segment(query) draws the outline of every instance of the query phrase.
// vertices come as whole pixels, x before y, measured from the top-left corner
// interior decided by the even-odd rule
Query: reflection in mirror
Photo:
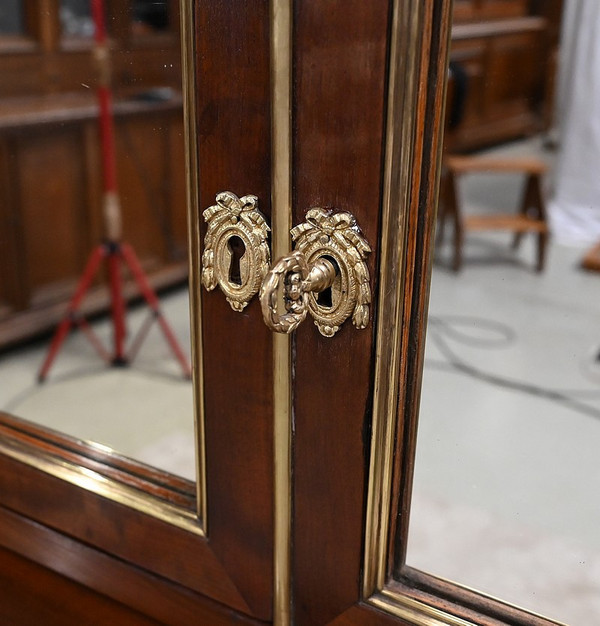
[[[22,4],[23,0],[3,0],[2,4],[0,7],[0,37],[4,35],[19,35],[24,33],[23,7]]]
[[[451,57],[453,62],[436,251],[431,296],[407,564],[569,624],[600,623],[600,387],[600,264],[593,254],[600,241],[600,187],[597,173],[600,156],[600,122],[599,3],[582,1],[565,4],[558,83],[554,100],[554,49],[559,28],[560,2],[537,3],[539,14],[499,20],[497,15],[459,23],[455,12]],[[547,228],[553,236],[544,251]],[[587,264],[593,272],[581,268],[590,247]],[[554,119],[547,113],[555,100]]]
[[[133,30],[134,34],[140,34],[164,31],[168,30],[170,22],[168,1],[164,0],[134,0],[133,7]]]
[[[91,15],[90,0],[61,0],[60,13],[60,18],[61,30],[63,37],[81,37],[88,38],[94,36],[94,25]]]
[[[105,245],[109,223],[105,218],[104,192],[110,190],[103,175],[103,157],[96,90],[99,78],[91,49],[61,47],[63,35],[89,36],[95,31],[90,19],[90,2],[67,0],[50,4],[60,15],[38,12],[36,3],[23,3],[35,32],[52,33],[42,50],[32,53],[0,52],[0,69],[3,85],[0,116],[0,410],[81,440],[99,443],[133,459],[190,480],[196,476],[192,387],[173,345],[183,348],[185,362],[189,362],[190,331],[187,286],[187,230],[185,165],[181,87],[180,43],[177,35],[137,49],[130,48],[130,18],[141,2],[106,2],[109,23],[117,189],[120,198],[123,237],[140,261],[142,271],[159,295],[162,314],[175,338],[167,342],[154,310],[142,298],[131,264],[123,264],[118,282],[127,301],[125,355],[116,354],[114,314],[110,315],[112,281],[104,258],[78,309],[90,324],[70,334],[60,346],[42,384],[36,381],[55,329],[64,316],[94,250],[109,254],[113,243]],[[178,3],[160,3],[163,13],[168,9],[178,25]],[[97,352],[95,341],[88,341],[91,328],[105,348]],[[53,24],[61,24],[63,31],[54,34]],[[34,74],[40,80],[25,80],[23,75]]]

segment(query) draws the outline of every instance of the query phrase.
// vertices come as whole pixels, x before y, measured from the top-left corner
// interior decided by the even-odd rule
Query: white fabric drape
[[[556,105],[556,114],[559,148],[555,172],[554,191],[549,207],[553,235],[557,241],[569,244],[589,244],[600,241],[600,0],[565,0],[564,7]]]

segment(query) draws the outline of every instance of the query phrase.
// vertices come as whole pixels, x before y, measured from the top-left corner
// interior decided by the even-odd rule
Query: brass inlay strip
[[[408,597],[386,591],[369,598],[369,603],[382,610],[417,626],[474,626],[472,622],[463,619],[444,612]]]
[[[198,535],[204,535],[203,529],[198,518],[195,513],[175,506],[120,482],[106,477],[94,471],[60,459],[52,455],[36,449],[30,450],[28,446],[15,442],[0,439],[0,453],[74,485],[148,515]]]
[[[195,67],[196,48],[195,43],[195,2],[181,2],[182,77],[184,126],[186,155],[187,206],[188,224],[188,240],[190,275],[189,291],[190,295],[190,310],[194,392],[196,455],[196,489],[197,513],[205,532],[207,528],[206,467],[204,397],[202,334],[202,296],[200,286],[200,213],[198,193],[199,185],[198,153]]]
[[[292,131],[291,108],[292,78],[292,0],[271,0],[270,8],[271,44],[271,131],[272,135],[271,198],[272,257],[277,258],[288,253],[291,247],[290,243],[292,188]],[[291,473],[291,443],[292,421],[291,388],[291,338],[285,334],[273,333],[273,345],[274,468],[274,623],[278,626],[285,626],[290,623],[291,599],[291,502],[292,496]]]
[[[380,311],[377,328],[374,403],[367,508],[363,595],[366,599],[385,586],[394,445],[394,438],[399,390],[403,306],[405,278],[403,268],[406,240],[406,219],[411,200],[411,179],[414,161],[415,114],[419,66],[420,28],[422,21],[423,3],[419,0],[395,1],[392,16],[391,41],[383,191],[381,252],[379,293]]]

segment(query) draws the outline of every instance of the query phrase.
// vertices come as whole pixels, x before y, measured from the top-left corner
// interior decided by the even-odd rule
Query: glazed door
[[[116,623],[317,625],[322,624],[549,624],[544,620],[407,567],[405,560],[423,356],[432,237],[440,163],[441,127],[447,66],[450,0],[201,0],[181,4],[189,198],[190,281],[198,475],[196,486],[95,446],[0,414],[0,622],[21,624]]]
[[[22,623],[317,624],[462,624],[480,613],[502,621],[502,610],[452,596],[413,576],[404,563],[424,336],[432,227],[439,171],[440,123],[445,89],[450,3],[446,0],[239,0],[200,0],[181,5],[187,131],[193,356],[197,414],[198,481],[195,497],[182,483],[85,444],[2,418],[0,445],[0,507],[1,617]]]
[[[194,83],[190,91],[192,173],[193,282],[199,319],[198,350],[201,369],[209,541],[218,544],[254,615],[283,624],[378,623],[427,613],[396,600],[386,586],[401,574],[406,533],[429,265],[428,249],[437,187],[441,120],[447,53],[449,2],[345,0],[321,2],[197,2],[194,20]],[[223,549],[233,539],[244,553]]]

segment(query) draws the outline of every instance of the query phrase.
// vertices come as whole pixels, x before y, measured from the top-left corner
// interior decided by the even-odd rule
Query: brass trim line
[[[291,246],[290,242],[292,190],[292,120],[291,116],[292,88],[292,0],[270,0],[271,114],[271,140],[272,144],[271,193],[272,258],[278,258],[289,253]],[[291,339],[287,334],[273,333],[273,346],[274,474],[274,595],[273,618],[276,626],[288,626],[291,621],[291,525],[292,495],[291,472],[292,425],[291,368]]]
[[[407,240],[408,212],[424,182],[414,172],[414,164],[420,162],[421,155],[416,152],[415,137],[423,118],[424,111],[419,109],[419,82],[422,69],[420,55],[423,32],[428,30],[431,17],[425,13],[427,3],[420,0],[393,0],[388,101],[382,218],[381,266],[379,295],[380,311],[377,329],[373,416],[365,537],[363,597],[368,604],[417,626],[474,626],[472,622],[412,597],[389,585],[391,549],[390,524],[394,454],[394,439],[405,425],[399,420],[411,418],[399,414],[404,391],[402,385],[404,364],[400,362],[405,324],[402,316],[411,314],[404,310],[404,290],[409,281],[405,268],[408,251]],[[494,600],[498,603],[557,625],[561,623],[452,581],[454,585]],[[441,161],[441,140],[436,153],[437,172],[433,178],[438,180]],[[450,20],[450,2],[445,4],[443,20]],[[443,44],[443,53],[448,54],[449,36]]]
[[[60,459],[52,455],[37,449],[33,451],[26,446],[17,442],[9,442],[5,440],[0,440],[0,454],[7,456],[69,483],[103,497],[198,535],[204,536],[204,532],[199,519],[194,512],[183,509],[162,501],[153,496],[106,477],[94,471]]]
[[[202,294],[200,286],[201,265],[200,258],[200,219],[199,194],[198,141],[196,123],[197,115],[195,69],[196,48],[195,43],[195,2],[182,2],[180,8],[181,16],[182,71],[183,106],[184,128],[186,156],[187,205],[188,229],[190,314],[193,370],[192,376],[193,384],[195,418],[194,422],[196,449],[196,504],[198,517],[205,533],[207,532],[207,520],[205,426],[202,336]]]
[[[392,593],[384,590],[384,591],[369,598],[369,603],[379,609],[403,619],[416,626],[474,626],[472,622],[463,619],[444,612],[408,597]]]
[[[368,599],[368,603],[386,612],[406,620],[417,626],[476,626],[475,623],[431,606],[419,600],[400,593],[396,590],[384,589]],[[567,626],[567,624],[560,622],[488,594],[485,596],[511,609],[516,609],[531,617],[547,621],[554,626]],[[476,594],[481,594],[481,592],[468,586],[436,576],[435,578],[449,582],[463,589],[468,590]]]
[[[405,2],[394,0],[392,19],[386,138],[382,216],[382,232],[379,291],[380,313],[378,318],[376,347],[373,418],[366,520],[363,597],[368,598],[384,587],[386,578],[389,522],[394,451],[394,434],[396,429],[401,363],[402,325],[405,278],[403,269],[406,246],[407,216],[411,201],[411,180],[415,158],[414,143],[416,128],[415,114],[418,86],[419,57],[423,4],[420,0]]]

